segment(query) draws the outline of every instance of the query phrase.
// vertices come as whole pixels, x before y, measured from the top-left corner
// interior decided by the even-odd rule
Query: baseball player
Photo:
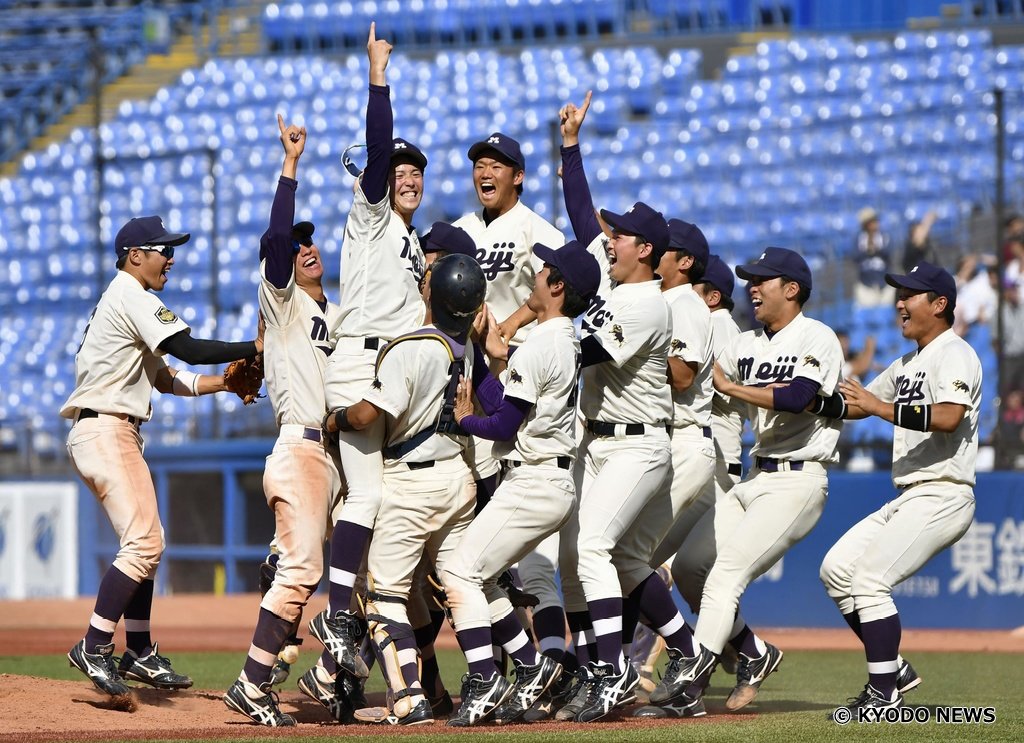
[[[226,390],[223,376],[201,375],[170,367],[163,356],[167,353],[189,364],[215,364],[254,356],[264,348],[262,340],[234,343],[192,338],[189,327],[154,295],[166,286],[176,247],[190,240],[189,233],[169,233],[158,216],[132,218],[115,237],[118,270],[93,312],[75,359],[76,387],[59,413],[74,422],[66,444],[74,469],[99,501],[121,544],[116,558],[101,580],[94,609],[86,635],[68,654],[71,665],[86,674],[100,690],[112,695],[127,694],[128,688],[118,675],[163,689],[190,688],[192,679],[177,673],[149,635],[155,572],[165,545],[152,478],[144,459],[140,425],[152,417],[151,396],[153,391],[191,397]],[[113,635],[120,617],[125,617],[127,649],[118,668],[113,653]]]
[[[441,572],[473,515],[475,500],[474,482],[464,459],[465,438],[452,416],[460,375],[471,376],[474,355],[464,353],[468,332],[484,298],[486,282],[479,266],[467,255],[448,255],[431,264],[428,296],[433,324],[393,340],[379,356],[373,381],[361,402],[331,411],[324,421],[327,431],[363,429],[384,418],[387,424],[383,495],[369,551],[365,610],[370,632],[393,693],[393,713],[399,725],[429,723],[433,718],[419,679],[417,651],[406,607],[414,574],[424,552]]]
[[[402,139],[393,139],[393,117],[385,75],[392,45],[375,37],[375,24],[371,24],[367,47],[369,59],[369,94],[366,118],[367,163],[358,184],[346,225],[341,255],[340,318],[337,344],[325,372],[326,400],[330,409],[358,404],[371,382],[377,353],[387,342],[422,325],[425,310],[418,286],[424,271],[424,258],[412,220],[422,198],[426,158],[416,146]],[[363,633],[358,617],[349,611],[353,587],[368,543],[381,498],[383,418],[378,418],[364,430],[342,430],[338,436],[339,455],[348,492],[331,540],[329,608],[311,621],[310,629],[341,668],[353,673],[357,670],[358,637]]]
[[[459,713],[449,724],[469,726],[478,723],[493,711],[499,725],[518,720],[559,676],[563,667],[548,655],[540,655],[518,625],[510,601],[495,584],[495,578],[563,526],[575,508],[576,496],[572,473],[576,450],[574,433],[579,373],[579,346],[572,320],[587,307],[600,282],[600,269],[595,259],[576,241],[554,250],[538,243],[532,253],[545,263],[527,303],[539,321],[509,362],[504,389],[477,358],[476,392],[490,417],[474,417],[468,379],[459,391],[454,416],[466,432],[497,442],[493,449],[509,470],[492,498],[468,527],[442,573],[459,641],[470,669]],[[496,637],[503,622],[514,626],[515,646],[503,645],[514,661],[516,681],[505,702],[498,707],[497,691],[505,679],[494,669],[492,649],[492,622]],[[500,347],[491,356],[501,357]]]
[[[512,345],[519,345],[524,340],[528,327],[535,318],[525,303],[534,286],[536,275],[543,267],[541,261],[532,254],[532,246],[537,243],[558,247],[566,241],[557,229],[534,212],[521,201],[526,160],[517,141],[500,132],[494,132],[487,138],[472,145],[467,154],[473,165],[473,183],[482,209],[460,217],[454,224],[468,233],[477,246],[476,258],[488,282],[487,301],[489,310],[501,323],[501,333]],[[471,465],[481,501],[487,501],[496,489],[500,465],[491,453],[491,441],[471,439]]]
[[[623,598],[645,581],[642,591],[651,595],[648,617],[668,635],[670,644],[684,641],[679,635],[683,623],[663,581],[649,567],[650,553],[643,555],[627,535],[634,521],[659,492],[671,466],[668,432],[673,414],[667,362],[672,336],[672,315],[654,272],[669,244],[669,230],[662,215],[640,201],[621,215],[602,210],[601,215],[613,231],[609,248],[610,278],[617,283],[607,300],[608,322],[580,342],[584,370],[581,409],[586,421],[580,452],[584,464],[575,471],[580,498],[578,517],[570,520],[561,533],[559,561],[570,629],[585,638],[587,615],[594,634],[594,647],[576,650],[590,659],[573,699],[555,715],[559,718],[587,722],[603,718],[617,705],[630,699],[640,677],[623,656]],[[590,245],[601,233],[583,169],[577,136],[590,102],[590,93],[581,109],[569,103],[559,113],[562,124],[562,167],[566,204],[578,241]]]
[[[836,461],[840,423],[804,413],[816,396],[830,397],[836,389],[843,360],[838,340],[831,329],[801,313],[812,287],[811,273],[802,256],[788,249],[769,247],[756,262],[737,267],[736,275],[750,281],[750,294],[756,318],[764,327],[738,335],[715,364],[715,389],[749,405],[755,437],[753,470],[714,507],[713,526],[717,556],[705,582],[694,637],[697,652],[693,658],[671,658],[661,683],[651,694],[652,716],[700,716],[704,714],[702,694],[727,640],[734,636],[739,601],[744,589],[809,532],[819,518],[827,493],[826,464]],[[783,655],[778,649],[752,638],[741,644],[741,656],[749,665],[726,706],[753,696],[766,676],[777,669]]]
[[[335,493],[341,489],[339,472],[321,434],[320,422],[326,410],[323,377],[338,321],[339,308],[327,300],[322,288],[323,265],[312,237],[315,228],[309,221],[293,225],[298,162],[306,143],[306,127],[287,126],[279,114],[278,120],[285,157],[270,217],[270,227],[261,240],[259,304],[267,325],[264,362],[268,393],[279,427],[279,435],[264,471],[264,491],[275,516],[277,563],[273,581],[263,598],[253,638],[242,673],[223,698],[227,706],[261,724],[271,726],[294,725],[294,720],[279,710],[270,691],[271,670],[284,643],[301,617],[302,610],[323,574],[323,540],[331,524],[330,512]],[[349,722],[353,708],[345,695],[336,692],[337,672],[331,674],[319,663],[300,679],[298,688],[329,709],[334,719]]]
[[[978,416],[981,399],[982,368],[974,350],[951,329],[957,297],[956,283],[948,271],[923,261],[905,275],[886,274],[886,281],[899,292],[896,305],[904,337],[915,342],[918,348],[896,360],[865,388],[859,381],[847,379],[832,400],[816,400],[819,414],[848,419],[874,415],[894,424],[893,482],[900,495],[852,527],[828,552],[819,571],[826,590],[865,647],[869,682],[849,706],[881,709],[902,706],[904,693],[921,682],[909,664],[899,656],[901,623],[891,593],[893,587],[914,574],[934,556],[960,539],[971,525],[975,507],[973,491],[978,440]]]

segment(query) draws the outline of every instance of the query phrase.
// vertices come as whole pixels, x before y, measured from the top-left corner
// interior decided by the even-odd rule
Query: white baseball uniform
[[[659,489],[670,471],[669,430],[673,414],[672,400],[667,380],[667,358],[671,343],[672,323],[670,309],[660,290],[660,279],[616,286],[608,298],[609,319],[593,335],[612,359],[584,368],[581,410],[588,424],[580,448],[581,461],[576,467],[577,489],[580,494],[580,507],[561,533],[559,556],[566,610],[586,611],[588,601],[622,597],[619,571],[647,561],[637,554],[618,554],[613,565],[613,549]]]
[[[823,562],[820,575],[830,596],[835,600],[844,615],[856,611],[862,622],[876,621],[898,613],[890,595],[893,587],[918,571],[932,557],[961,538],[972,522],[975,504],[973,491],[978,443],[978,419],[981,400],[982,367],[977,355],[970,345],[949,329],[923,347],[897,359],[867,387],[883,402],[905,405],[952,403],[966,407],[963,419],[952,433],[921,432],[895,426],[893,446],[893,482],[900,495],[855,525],[830,549]]]
[[[526,206],[522,201],[518,201],[510,210],[487,223],[483,209],[465,215],[455,222],[454,226],[464,229],[476,243],[476,260],[480,265],[488,282],[486,301],[490,311],[499,322],[503,322],[524,304],[533,290],[536,275],[543,267],[543,262],[533,255],[533,245],[537,243],[556,249],[565,243],[562,233]],[[491,453],[492,442],[471,437],[470,444],[471,467],[476,479],[484,479],[497,473],[501,466]],[[521,344],[535,322],[520,328],[510,342],[513,346]]]
[[[756,441],[752,450],[756,467],[715,506],[713,524],[717,556],[705,582],[695,634],[696,641],[715,654],[720,654],[732,632],[740,597],[750,583],[769,568],[794,544],[802,539],[819,519],[827,494],[826,464],[838,461],[837,444],[842,423],[806,413],[790,413],[749,406]],[[844,360],[838,338],[829,327],[800,313],[786,327],[771,335],[762,328],[739,334],[718,360],[728,378],[745,385],[764,385],[803,377],[820,384],[819,394],[828,397],[836,390]]]
[[[442,576],[452,608],[453,618],[459,630],[484,626],[513,610],[505,594],[493,584],[496,576],[532,551],[537,545],[564,525],[576,505],[572,468],[576,455],[574,434],[580,348],[571,319],[560,315],[536,326],[510,358],[504,393],[533,405],[513,440],[495,443],[494,454],[512,465],[491,499],[466,530]]]
[[[143,458],[144,445],[138,426],[152,416],[151,398],[157,373],[167,365],[159,344],[189,327],[129,273],[119,270],[96,305],[75,360],[77,385],[59,414],[75,421],[68,438],[67,449],[75,469],[99,501],[119,539],[120,548],[113,566],[138,582],[153,578],[165,544],[152,477]]]
[[[741,477],[742,431],[747,412],[746,403],[714,391],[711,413],[711,424],[716,454],[716,460],[713,489],[707,490],[684,511],[673,526],[672,534],[677,539],[682,535],[682,542],[672,562],[672,573],[675,586],[695,614],[699,609],[704,582],[715,559],[715,543],[712,525],[714,504],[724,498]],[[719,308],[710,312],[714,358],[720,358],[726,347],[741,333],[729,310]],[[659,550],[652,561],[653,568],[661,564],[658,559],[666,556]],[[698,524],[705,519],[709,520],[703,528],[698,528]]]
[[[669,356],[697,366],[696,377],[684,393],[673,392],[673,421],[670,435],[672,466],[661,490],[630,528],[624,539],[635,543],[624,550],[647,556],[647,564],[628,579],[623,578],[623,590],[627,593],[648,577],[652,566],[657,567],[676,553],[694,522],[688,520],[676,527],[682,515],[706,492],[712,492],[715,463],[715,452],[711,426],[713,387],[713,334],[710,311],[704,301],[688,283],[662,292],[672,311],[672,335]]]
[[[323,542],[332,525],[332,503],[341,486],[338,464],[321,439],[320,422],[326,410],[324,372],[335,341],[340,308],[326,300],[321,304],[296,285],[293,270],[285,287],[279,288],[267,278],[265,260],[261,265],[261,280],[258,295],[260,309],[265,319],[264,362],[266,387],[280,430],[273,451],[267,459],[263,481],[266,500],[276,516],[275,545],[279,558],[275,579],[260,605],[280,618],[295,621],[323,574]]]
[[[424,273],[425,260],[417,236],[391,208],[388,193],[378,204],[369,204],[360,186],[356,191],[346,225],[341,254],[340,316],[335,349],[330,358],[325,372],[326,400],[329,408],[352,405],[360,401],[372,380],[378,350],[391,340],[422,325],[425,311],[418,284]],[[383,435],[383,421],[359,432],[338,432],[339,453],[348,490],[342,513],[345,521],[372,529],[380,499],[382,465],[380,447]]]

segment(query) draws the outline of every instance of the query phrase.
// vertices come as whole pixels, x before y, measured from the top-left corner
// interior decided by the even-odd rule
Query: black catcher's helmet
[[[474,258],[466,255],[452,253],[437,260],[429,267],[430,305],[433,324],[441,330],[454,338],[462,338],[470,329],[477,312],[483,304],[486,290],[486,280],[481,268]]]

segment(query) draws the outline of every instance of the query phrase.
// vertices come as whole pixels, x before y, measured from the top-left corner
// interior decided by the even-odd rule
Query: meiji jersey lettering
[[[482,210],[463,216],[453,224],[463,229],[472,237],[476,245],[476,257],[488,282],[486,301],[490,310],[499,322],[503,322],[524,304],[533,290],[536,275],[543,267],[543,263],[533,255],[532,248],[537,242],[556,249],[565,244],[563,234],[520,201],[507,212],[486,224]],[[531,323],[518,331],[511,342],[514,346],[523,342],[529,329],[535,326]]]
[[[514,397],[534,404],[514,440],[494,443],[493,455],[499,459],[511,459],[533,463],[545,462],[561,456],[577,457],[574,437],[580,348],[572,321],[565,317],[557,317],[537,325],[511,357],[504,383],[506,397]]]
[[[884,402],[908,405],[921,404],[954,403],[966,406],[966,413],[957,428],[951,433],[913,431],[902,427],[895,427],[893,445],[893,482],[897,487],[915,482],[942,479],[974,486],[978,443],[978,421],[981,398],[982,368],[977,355],[971,346],[950,329],[940,335],[922,349],[911,352],[898,359],[866,387]]]
[[[425,310],[418,284],[424,273],[425,261],[416,233],[407,229],[402,219],[391,209],[388,194],[379,204],[369,204],[361,188],[357,188],[346,224],[344,241],[341,252],[339,335],[343,337],[376,337],[389,340],[422,326]]]
[[[667,382],[667,362],[672,330],[670,311],[661,291],[660,280],[618,285],[609,296],[609,309],[613,319],[594,332],[594,336],[611,357],[611,361],[595,364],[584,369],[581,408],[584,418],[613,423],[641,423],[659,425],[671,422],[673,412],[670,388]]]
[[[823,324],[800,313],[784,328],[770,338],[763,328],[741,333],[727,348],[719,360],[724,372],[733,380],[745,385],[765,386],[777,382],[787,382],[797,377],[803,377],[820,384],[819,396],[831,396],[840,380],[843,356],[838,339],[833,331]],[[816,461],[825,463],[838,461],[837,445],[842,422],[806,413],[792,413],[769,410],[750,405],[748,409],[755,437],[751,455],[790,461]]]
[[[430,338],[414,337],[414,339],[400,339],[388,347],[379,362],[376,376],[365,396],[366,400],[387,413],[386,446],[394,446],[435,425],[440,414],[447,386],[451,377],[449,370],[451,361],[446,348],[441,342]],[[444,434],[435,434],[397,461],[405,462],[419,462],[449,458],[461,455],[468,439]],[[466,353],[463,375],[468,378],[472,375],[472,353]]]
[[[324,309],[304,291],[296,286],[294,271],[284,289],[275,286],[266,278],[265,261],[261,264],[261,281],[258,295],[259,305],[266,322],[264,362],[268,393],[278,425],[297,424],[318,428],[326,410],[324,374],[328,359],[333,350],[340,310],[337,305],[326,301]]]
[[[740,463],[742,452],[741,440],[743,423],[749,409],[746,403],[715,391],[712,402],[712,425],[716,448],[727,463]],[[720,358],[728,345],[740,334],[740,330],[730,313],[722,308],[711,313],[711,322],[713,333],[713,347],[715,359]]]
[[[600,281],[598,293],[581,319],[581,329],[584,336],[592,333],[611,319],[611,315],[608,304],[608,299],[615,284],[609,274],[610,265],[608,257],[607,245],[609,238],[603,234],[599,234],[586,248],[596,259],[600,268]]]
[[[75,359],[76,388],[62,408],[61,416],[73,419],[79,410],[86,408],[102,413],[131,415],[148,421],[152,411],[150,400],[157,372],[167,365],[159,346],[164,340],[181,331],[189,329],[188,325],[167,308],[155,294],[145,290],[138,280],[120,269],[103,294],[94,311]]]
[[[697,365],[697,373],[691,386],[682,394],[672,391],[673,409],[673,427],[695,425],[703,427],[710,426],[713,391],[713,343],[710,311],[704,301],[688,283],[664,291],[663,295],[670,308],[672,319],[672,333],[669,356]]]

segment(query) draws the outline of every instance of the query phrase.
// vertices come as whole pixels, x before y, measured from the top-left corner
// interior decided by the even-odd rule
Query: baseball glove
[[[454,628],[454,621],[451,613],[451,609],[445,589],[433,571],[429,571],[426,576],[432,593],[433,600],[444,613],[449,624]]]
[[[252,358],[242,359],[231,362],[225,369],[223,375],[225,385],[228,391],[235,393],[246,405],[253,404],[261,396],[260,391],[264,379],[263,358],[262,353]]]

